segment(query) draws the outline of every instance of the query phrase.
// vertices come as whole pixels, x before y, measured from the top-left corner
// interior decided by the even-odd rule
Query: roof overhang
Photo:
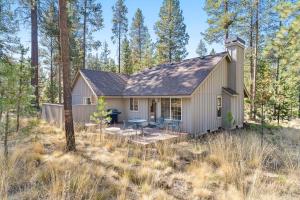
[[[230,88],[226,87],[222,87],[222,91],[231,96],[238,96],[238,93],[234,90],[233,90]]]

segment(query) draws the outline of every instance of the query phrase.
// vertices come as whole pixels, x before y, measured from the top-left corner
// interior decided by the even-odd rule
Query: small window
[[[222,97],[221,96],[217,96],[217,117],[221,117],[222,113]]]
[[[130,111],[138,111],[138,99],[132,98],[130,98]]]
[[[85,97],[83,100],[83,104],[87,104],[90,105],[91,103],[91,98],[89,97]]]

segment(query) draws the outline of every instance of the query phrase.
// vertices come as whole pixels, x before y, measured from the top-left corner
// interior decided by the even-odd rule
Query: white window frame
[[[138,112],[139,110],[139,99],[137,98],[133,98],[129,98],[129,110],[132,112]],[[137,102],[137,110],[134,109],[134,105],[135,101]],[[131,108],[131,104],[130,106],[131,100],[132,99],[133,103],[132,109],[133,108],[132,110]]]
[[[183,111],[182,106],[182,98],[174,97],[170,97],[168,98],[167,96],[166,98],[162,98],[161,97],[160,102],[162,102],[162,99],[169,99],[170,113],[169,114],[170,118],[168,119],[172,120],[175,120],[182,121],[182,115]],[[176,119],[173,119],[172,116],[172,112],[171,108],[172,110],[171,99],[180,99],[181,109],[181,113],[180,117],[181,119],[180,120]]]
[[[217,118],[222,118],[222,108],[223,104],[222,103],[223,99],[221,95],[217,95],[216,101],[216,105],[217,111],[216,109]],[[221,110],[221,116],[218,116],[218,111],[219,107]],[[220,103],[221,103],[220,107],[218,104],[218,99],[220,98],[221,99]]]
[[[91,96],[86,96],[88,97],[83,97],[83,105],[91,105],[92,104],[92,100]],[[90,104],[87,104],[87,99],[90,99]]]

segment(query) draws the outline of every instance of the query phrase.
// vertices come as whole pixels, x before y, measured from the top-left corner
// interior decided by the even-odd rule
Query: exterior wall
[[[217,129],[222,126],[222,118],[217,118],[217,96],[222,94],[222,87],[227,87],[228,82],[227,77],[227,68],[228,62],[226,58],[224,58],[216,65],[214,71],[212,71],[200,86],[196,89],[192,95],[191,102],[191,109],[193,118],[192,131],[195,134],[199,134],[204,133],[208,130],[212,131]],[[226,113],[222,112],[222,116]]]
[[[129,98],[125,98],[124,100],[125,104],[125,110],[126,118],[129,119],[139,118],[148,120],[148,98],[138,98],[138,111],[131,111],[130,108],[130,100]]]
[[[105,98],[106,105],[106,109],[110,109],[114,108],[121,112],[121,113],[118,117],[118,121],[121,122],[126,119],[125,101],[125,99],[121,98]]]
[[[230,127],[229,126],[229,125],[227,121],[227,113],[230,112],[231,112],[232,97],[228,94],[225,92],[223,92],[222,97],[222,114],[223,112],[222,119],[222,127],[227,128],[232,128]]]
[[[192,109],[191,98],[182,98],[182,117],[181,130],[184,132],[192,133],[193,130],[192,129],[193,111]]]
[[[79,75],[77,80],[73,88],[72,93],[72,104],[74,105],[79,104],[83,104],[83,98],[86,97],[91,97],[92,104],[96,104],[97,98],[92,91],[85,81],[82,77],[83,76]]]
[[[232,89],[233,89],[239,94],[235,97],[231,97],[231,111],[235,120],[237,126],[241,127],[243,126],[244,118],[244,49],[243,45],[239,44],[238,42],[234,42],[234,43],[229,44],[228,43],[227,48],[232,58],[232,61],[229,66],[235,69],[235,73],[234,75],[236,79],[234,84],[232,85]],[[228,79],[230,79],[230,75],[228,73]]]

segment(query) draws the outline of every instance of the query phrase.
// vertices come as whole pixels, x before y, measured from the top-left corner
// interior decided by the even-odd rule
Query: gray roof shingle
[[[110,96],[178,96],[191,95],[193,92],[212,70],[221,59],[228,55],[227,51],[213,55],[189,59],[174,63],[168,63],[159,65],[129,76],[108,72],[104,72],[89,70],[80,70],[86,78],[97,95]]]
[[[122,96],[123,91],[126,85],[127,79],[128,78],[126,75],[118,74],[118,73],[99,71],[86,69],[82,69],[80,70],[84,77],[88,82],[92,88],[95,93],[99,96]]]

